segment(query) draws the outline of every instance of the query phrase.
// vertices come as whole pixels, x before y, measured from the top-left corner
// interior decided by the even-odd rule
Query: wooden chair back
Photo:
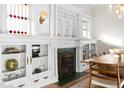
[[[120,87],[120,77],[119,68],[119,64],[115,63],[117,64],[113,64],[101,63],[93,62],[91,61],[89,65],[89,69],[90,77],[89,76],[90,80],[89,83],[89,87],[91,87],[92,80],[92,76],[95,77],[108,80],[116,79],[117,83],[117,87]],[[92,65],[93,64],[95,65]],[[105,77],[106,76],[108,77]]]

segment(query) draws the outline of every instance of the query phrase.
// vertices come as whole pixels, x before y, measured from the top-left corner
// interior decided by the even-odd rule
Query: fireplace
[[[62,80],[67,78],[70,77],[76,73],[76,48],[61,48],[60,50],[59,48],[57,52],[58,56],[58,68],[59,80]]]

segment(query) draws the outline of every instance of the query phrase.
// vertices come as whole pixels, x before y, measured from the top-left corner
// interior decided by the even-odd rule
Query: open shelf
[[[27,51],[26,50],[26,46],[24,45],[2,45],[2,54],[13,54],[23,52]]]
[[[25,87],[27,82],[23,82],[23,78],[25,78],[27,80],[29,77],[29,82],[32,82],[33,77],[37,77],[38,75],[41,79],[45,74],[45,76],[50,74],[47,74],[49,70],[48,62],[49,50],[49,43],[45,43],[29,44],[21,43],[16,45],[15,42],[13,45],[13,43],[11,44],[5,44],[0,46],[0,55],[1,55],[0,59],[1,63],[0,64],[1,80],[2,81],[6,83],[10,83],[15,86],[17,85],[15,84],[20,85],[25,84]],[[11,71],[9,71],[13,69],[15,70]],[[40,68],[40,72],[39,70]],[[30,79],[31,77],[31,81]]]
[[[14,80],[25,77],[25,75],[22,75],[17,78],[13,78],[9,79],[4,78],[2,79],[5,83],[6,82]]]
[[[20,68],[19,68],[14,71],[2,71],[2,78],[3,76],[2,80],[6,82],[6,81],[10,81],[16,79],[21,78],[26,76],[26,68],[24,67]]]
[[[45,70],[41,73],[32,74],[32,77],[33,79],[41,76],[41,75],[44,76],[49,75],[49,71],[47,70]]]
[[[96,54],[96,43],[88,43],[90,42],[87,43],[82,45],[80,49],[81,53],[80,51],[81,55],[80,58],[81,56],[80,61],[85,60],[91,58],[92,55]]]
[[[17,79],[24,77],[26,77],[26,44],[19,44],[21,45],[17,44],[3,44],[5,45],[1,45],[1,77],[2,81],[7,82],[12,80]],[[9,64],[9,69],[11,65],[11,68],[15,66],[11,64],[14,64],[10,62],[13,62],[10,60],[16,60],[17,66],[17,68],[13,71],[9,71],[7,68],[7,64]]]
[[[3,74],[7,74],[14,73],[18,73],[18,72],[26,70],[26,68],[24,67],[20,67],[22,68],[19,68],[13,71],[2,71]]]
[[[32,57],[32,59],[40,59],[44,57],[48,57],[48,55],[45,55],[37,57]]]
[[[32,47],[32,75],[38,74],[48,70],[48,44],[33,44]]]
[[[26,55],[26,52],[21,52],[17,53],[8,53],[8,54],[6,53],[2,53],[2,56],[11,56],[22,55]]]
[[[40,57],[32,58],[32,74],[36,74],[41,73],[48,70],[48,56],[44,56]]]
[[[64,9],[60,7],[57,7],[56,14],[56,28],[57,26],[56,31],[56,36],[65,38],[65,37],[69,38],[73,38],[77,37],[77,15],[69,10],[64,8]],[[66,9],[66,13],[65,11]]]
[[[43,69],[42,71],[38,73],[34,72],[32,72],[33,75],[38,74],[49,70],[47,69]]]

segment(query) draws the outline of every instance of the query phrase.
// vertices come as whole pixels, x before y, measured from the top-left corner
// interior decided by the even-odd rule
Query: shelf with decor
[[[31,66],[32,70],[31,68],[31,72],[32,78],[31,76],[32,80],[31,78],[32,83],[31,81],[33,87],[40,87],[49,83],[47,82],[50,82],[50,77],[49,62],[49,43],[37,43],[30,45],[32,46],[31,48],[32,52],[31,55],[32,53],[31,58],[31,63],[30,61]]]
[[[67,9],[62,8],[61,6],[57,5],[56,8],[56,35],[57,37],[61,37],[65,38],[63,37],[68,38],[69,37],[73,38],[77,37],[77,17],[78,17],[76,13],[72,13],[74,12]]]
[[[22,43],[7,43],[9,44],[4,43],[0,45],[0,61],[1,61],[0,65],[1,69],[0,67],[1,82],[2,81],[6,83],[10,83],[9,84],[14,86],[16,87],[24,85],[22,86],[25,87],[32,87],[30,86],[37,87],[41,87],[42,85],[42,80],[45,80],[49,82],[44,82],[43,86],[44,85],[49,83],[50,76],[49,71],[49,43],[39,43],[35,44],[31,43],[30,44]],[[39,81],[37,82],[39,83],[34,82],[37,80],[34,78],[32,78],[36,76]],[[26,80],[22,81],[20,81],[24,79]],[[46,77],[48,78],[43,78]]]
[[[33,69],[31,70],[35,69],[34,70],[32,73],[32,74],[36,74],[41,73],[48,70],[48,66],[47,68],[48,62],[48,56],[42,56],[38,57],[32,58],[32,65]],[[35,65],[36,64],[38,65]]]
[[[25,67],[20,67],[22,68],[19,68],[14,71],[2,71],[3,74],[6,74],[18,72],[26,70]]]
[[[91,43],[90,46],[90,58],[96,57],[97,56],[96,49],[96,43]]]
[[[24,52],[20,52],[18,53],[2,53],[1,57],[2,55],[2,57],[11,56],[15,56],[22,55],[26,55],[26,53]]]
[[[21,67],[23,68],[19,68],[14,71],[2,71],[3,80],[2,78],[2,80],[6,82],[7,81],[8,81],[20,78],[25,77],[25,73],[26,71],[25,67]]]
[[[32,60],[39,60],[43,58],[48,58],[48,55],[42,55],[44,56],[34,57],[33,56]]]
[[[26,45],[24,44],[3,44],[0,46],[1,54],[1,58],[0,56],[1,60],[0,58],[1,62],[1,70],[2,80],[5,82],[20,78],[25,77],[26,77],[26,63],[27,65],[26,58]]]
[[[32,47],[32,72],[33,76],[35,74],[41,73],[48,70],[48,44],[33,44]]]
[[[80,62],[81,61],[91,58],[96,57],[97,52],[96,45],[97,44],[96,40],[89,40],[85,41],[80,41],[80,46],[79,51],[80,55],[79,53],[80,57],[79,55]],[[84,63],[80,63],[80,72],[85,71],[87,68],[88,70],[88,64]]]

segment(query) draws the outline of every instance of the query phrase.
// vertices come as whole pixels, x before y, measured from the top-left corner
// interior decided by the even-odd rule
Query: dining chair
[[[113,64],[101,63],[93,62],[91,61],[89,65],[89,89],[93,83],[93,85],[95,85],[108,88],[114,88],[114,87],[118,88],[123,87],[124,83],[124,78],[120,78],[119,66],[116,62],[116,64]],[[110,69],[105,69],[108,68]],[[95,65],[92,65],[93,64]]]
[[[101,53],[100,51],[99,56],[106,55],[108,53],[104,51],[102,52]]]
[[[91,58],[95,58],[98,57],[96,53],[95,53],[91,55]]]

